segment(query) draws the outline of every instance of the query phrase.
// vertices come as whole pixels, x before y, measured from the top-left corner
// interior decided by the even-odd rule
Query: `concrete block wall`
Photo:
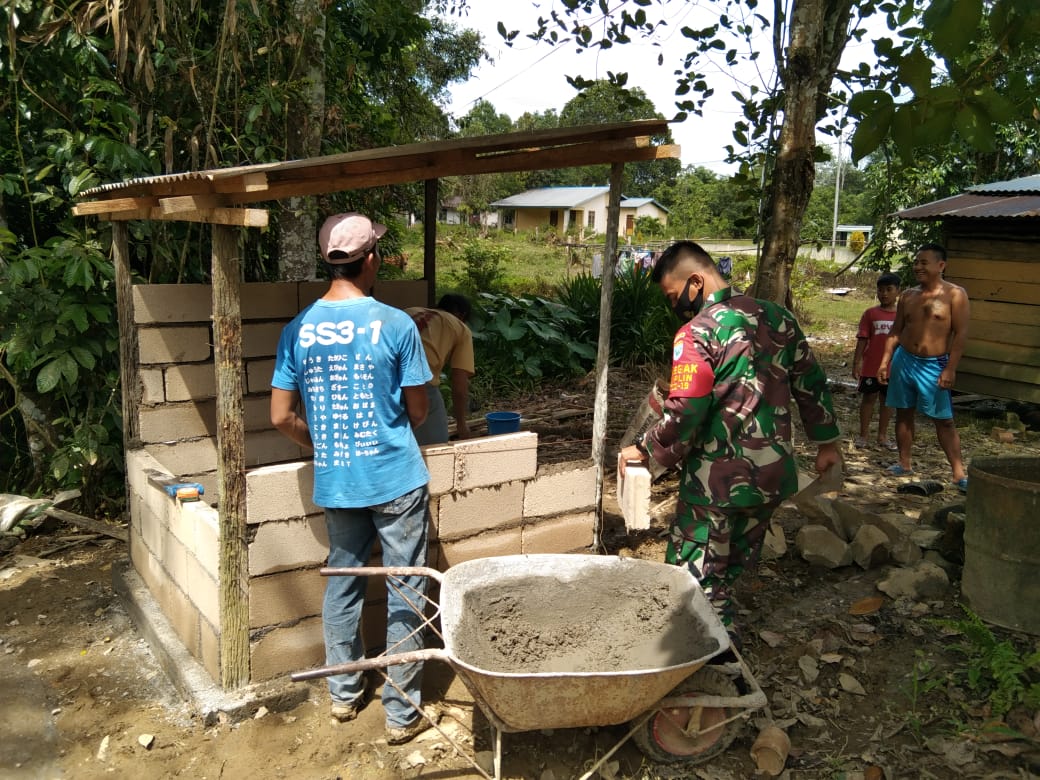
[[[595,516],[595,473],[591,460],[537,467],[538,438],[535,433],[521,432],[423,448],[431,479],[429,566],[441,570],[473,558],[511,554],[584,552],[592,545]],[[323,565],[328,544],[321,510],[310,502],[314,471],[308,461],[252,468],[247,475],[247,509],[251,538],[249,549],[252,680],[259,681],[323,663],[324,650],[320,617],[324,583],[317,570]],[[381,578],[370,578],[363,620],[365,646],[373,651],[383,648],[385,633],[385,584]],[[377,550],[371,565],[380,564]]]
[[[219,519],[216,513],[218,464],[216,446],[210,286],[204,285],[141,285],[134,288],[134,318],[140,345],[137,370],[142,391],[139,418],[142,446],[126,454],[130,488],[132,561],[189,651],[219,681]],[[244,400],[251,679],[258,682],[324,663],[324,648],[320,615],[324,582],[316,570],[325,562],[327,543],[323,512],[311,503],[313,469],[304,452],[270,427],[268,409],[273,358],[282,325],[327,289],[325,282],[242,285]],[[472,558],[506,554],[582,552],[591,547],[595,517],[595,474],[590,460],[538,468],[536,434],[523,432],[423,448],[431,476],[429,565],[442,570]],[[385,635],[385,583],[372,577],[362,620],[366,647],[381,648]],[[399,307],[425,303],[426,283],[421,280],[378,284],[376,296]],[[154,482],[154,478],[201,482],[205,489],[204,501],[178,505]],[[380,563],[377,549],[372,564]]]
[[[131,515],[130,536],[130,555],[134,568],[147,585],[183,644],[216,681],[220,679],[219,658],[220,625],[219,602],[219,520],[216,510],[204,501],[182,503],[174,500],[154,480],[170,479],[170,473],[146,450],[140,449],[126,453]]]

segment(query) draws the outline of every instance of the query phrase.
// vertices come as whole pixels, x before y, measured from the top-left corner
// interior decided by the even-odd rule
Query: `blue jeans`
[[[367,565],[377,534],[382,546],[382,566],[425,566],[427,557],[427,522],[428,488],[424,485],[389,502],[364,508],[325,508],[329,540],[328,567],[359,567]],[[367,577],[332,576],[327,581],[323,607],[323,625],[327,665],[353,662],[364,658],[359,623],[365,596]],[[421,633],[409,637],[422,623],[422,617],[405,602],[405,597],[423,609],[426,577],[404,577],[400,596],[387,579],[387,653],[400,653],[422,649],[423,642]],[[413,723],[418,714],[411,704],[388,683],[383,686],[382,698],[388,727],[399,727]],[[417,706],[421,703],[422,663],[390,666],[387,674]],[[331,699],[337,703],[352,702],[364,693],[363,674],[359,672],[328,677]]]
[[[449,442],[448,419],[445,404],[439,387],[427,383],[426,388],[429,405],[427,417],[423,424],[413,430],[416,440],[419,445],[441,444]]]

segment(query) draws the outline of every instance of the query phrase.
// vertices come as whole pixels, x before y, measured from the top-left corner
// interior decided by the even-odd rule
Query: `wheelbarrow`
[[[582,777],[589,778],[630,737],[654,761],[702,763],[722,752],[736,736],[741,720],[768,702],[740,657],[694,576],[684,567],[615,556],[537,554],[473,559],[442,572],[424,567],[324,568],[322,575],[377,576],[429,576],[440,583],[438,612],[424,621],[432,629],[439,614],[443,647],[377,657],[293,674],[291,679],[298,681],[433,659],[446,661],[464,683],[494,731],[494,778],[501,777],[501,734],[509,732],[631,724],[625,736]],[[729,648],[736,661],[721,665],[704,666]],[[484,777],[491,777],[446,734],[440,732]]]

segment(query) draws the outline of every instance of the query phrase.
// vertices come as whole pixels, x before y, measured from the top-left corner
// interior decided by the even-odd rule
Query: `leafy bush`
[[[499,394],[533,389],[546,379],[566,379],[586,373],[593,364],[596,356],[596,348],[573,337],[568,330],[579,322],[578,317],[566,306],[538,297],[516,297],[482,292],[476,298],[470,321],[473,332],[477,375],[473,383],[477,393]]]
[[[627,366],[662,363],[668,360],[674,334],[679,325],[658,286],[647,272],[635,268],[615,278],[611,309],[611,354],[613,363]],[[577,314],[579,323],[572,332],[575,339],[596,346],[598,339],[602,282],[588,274],[580,274],[557,287],[556,298]]]
[[[82,491],[81,506],[90,515],[103,503],[122,500],[123,478],[118,327],[115,316],[113,269],[95,239],[87,234],[71,233],[50,239],[44,246],[13,253],[0,267],[0,371],[4,408],[9,410],[0,421],[1,492],[48,495],[60,489],[77,488]],[[119,512],[115,504],[107,509]]]
[[[462,246],[460,253],[464,265],[459,285],[465,293],[472,295],[499,289],[504,274],[503,265],[506,258],[506,252],[502,247],[485,240],[474,239],[466,241]]]

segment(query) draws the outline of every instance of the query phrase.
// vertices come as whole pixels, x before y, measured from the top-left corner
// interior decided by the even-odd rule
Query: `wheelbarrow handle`
[[[451,656],[447,651],[441,648],[428,648],[425,649],[390,655],[384,655],[347,663],[317,668],[291,674],[291,680],[295,682],[343,674],[347,674],[385,668],[390,666],[420,662],[430,660],[444,660],[450,662]]]
[[[417,576],[426,576],[434,579],[439,583],[443,581],[444,573],[429,567],[386,567],[363,566],[365,567],[322,567],[319,572],[322,576],[396,576],[400,577]]]

